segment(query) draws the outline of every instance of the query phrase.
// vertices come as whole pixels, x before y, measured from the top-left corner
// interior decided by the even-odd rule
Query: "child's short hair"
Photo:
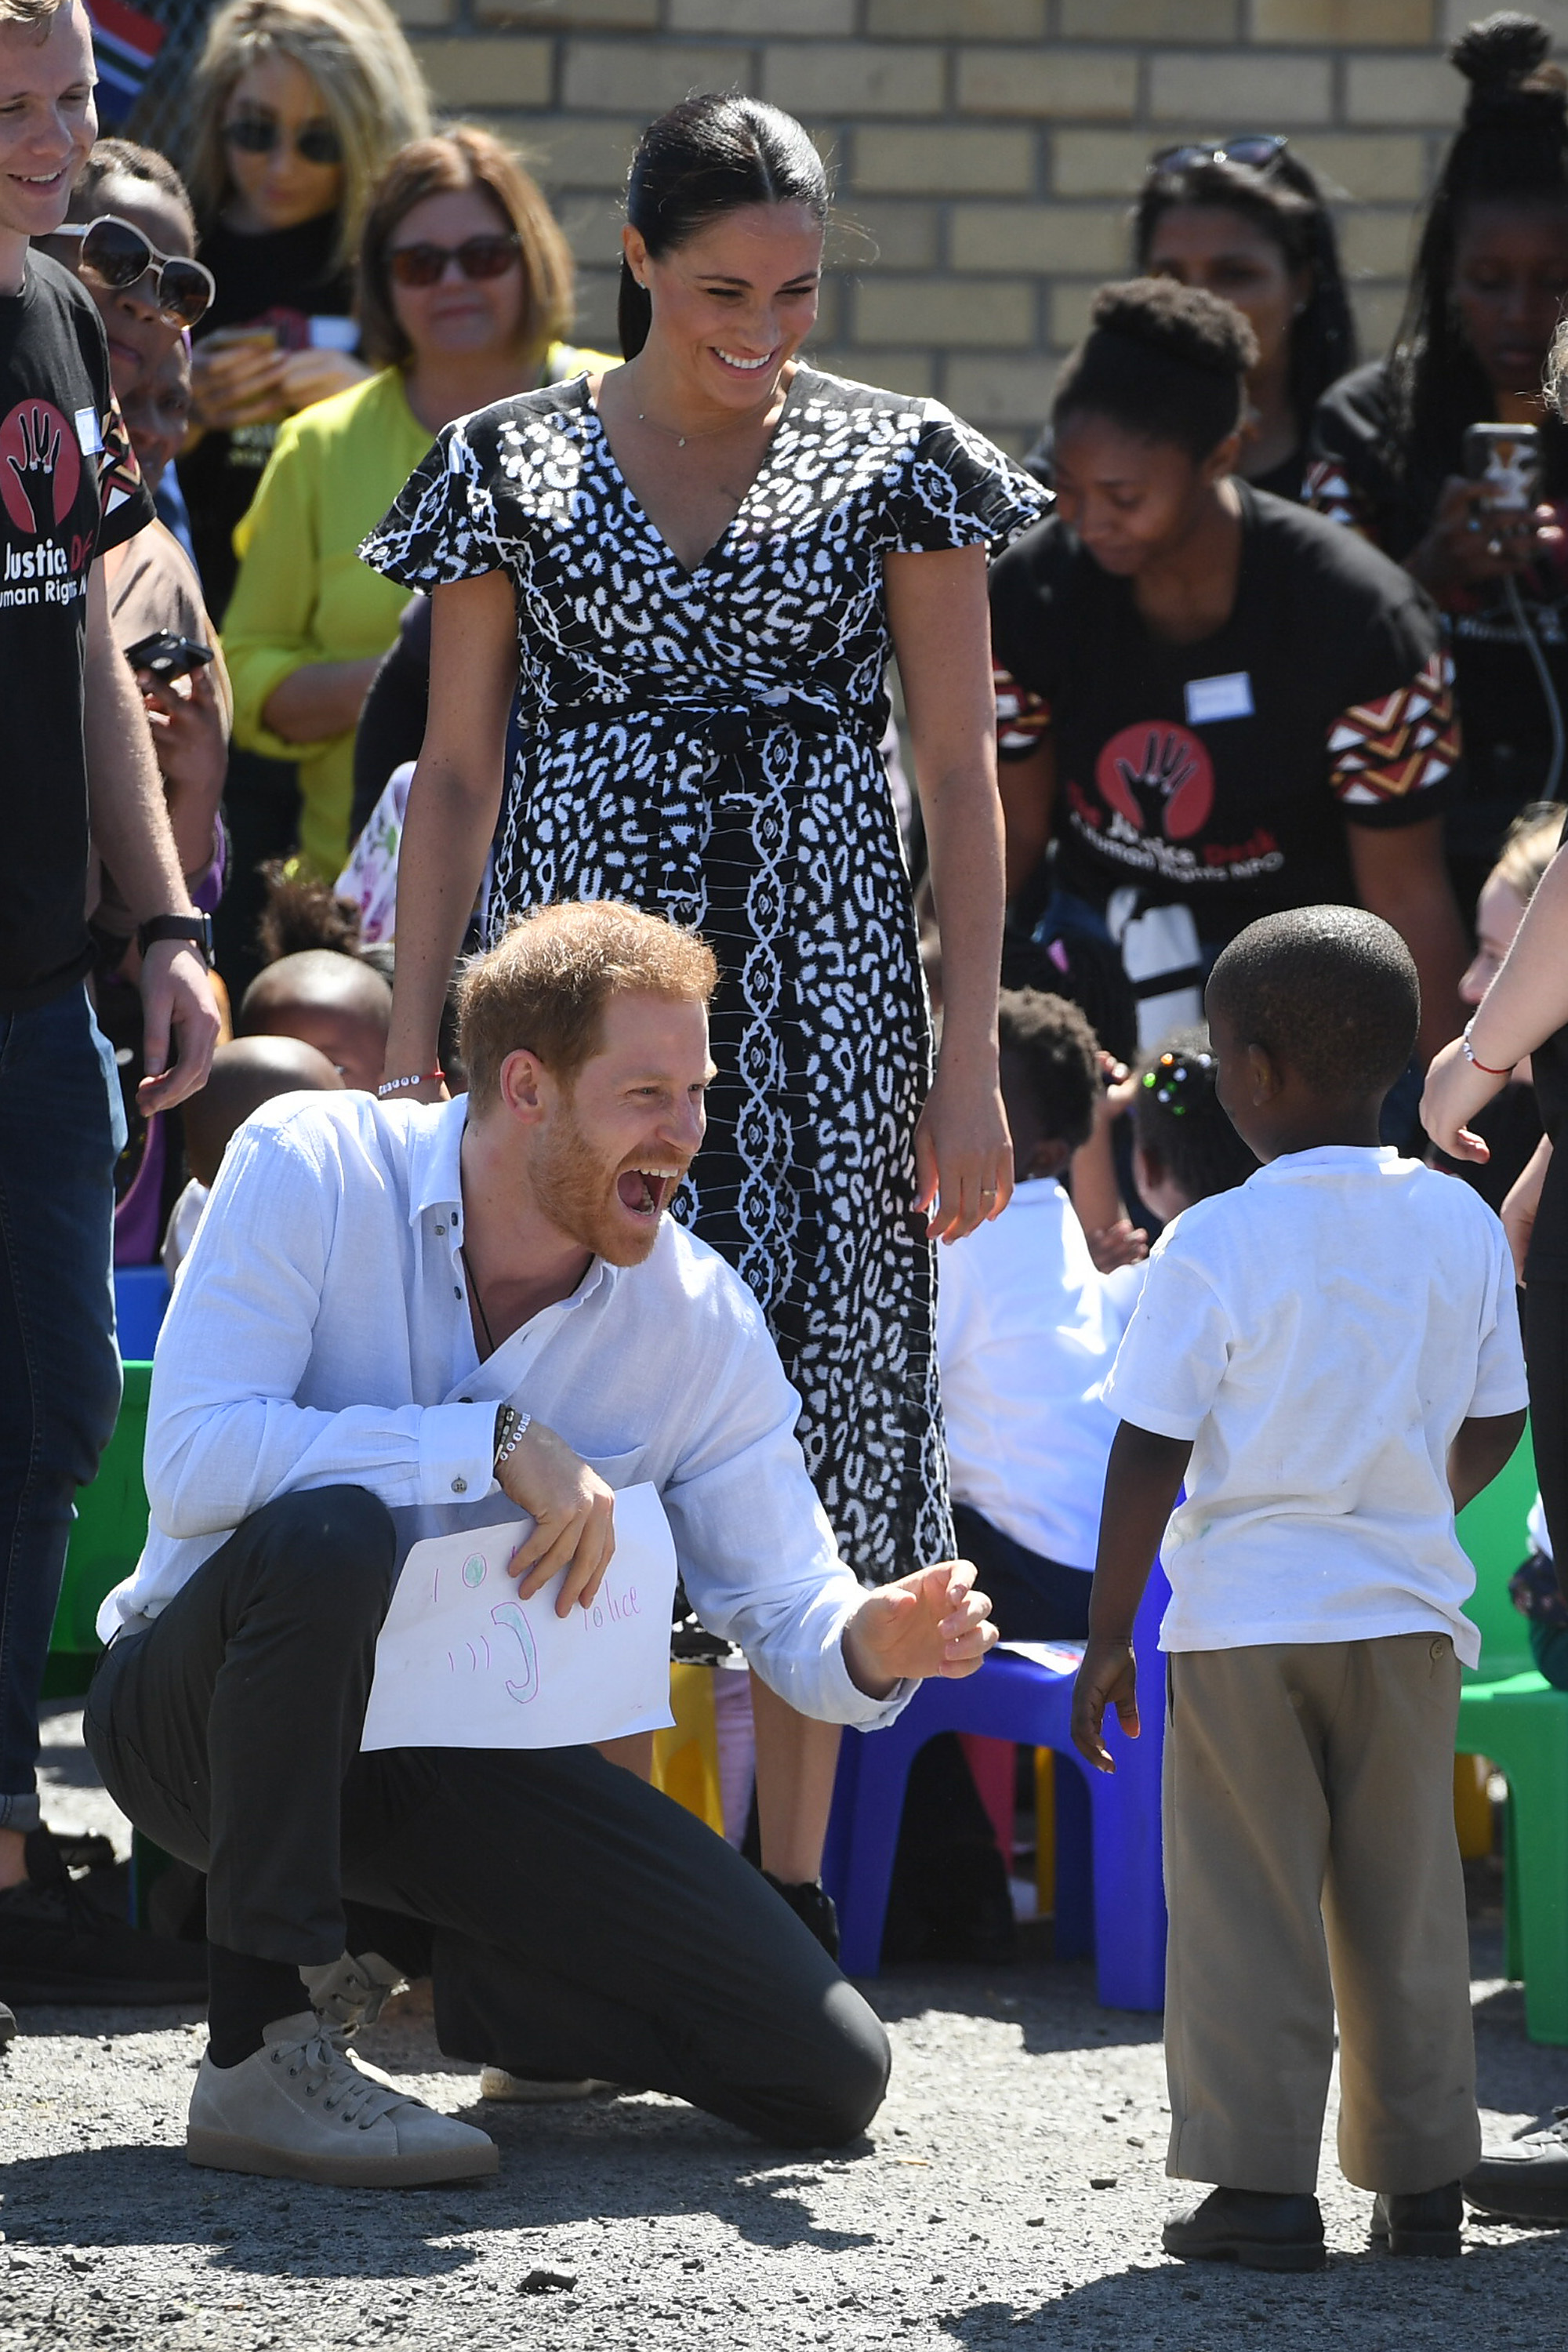
[[[1032,1097],[1044,1136],[1076,1150],[1089,1139],[1101,1083],[1096,1034],[1079,1008],[1059,996],[1032,989],[1003,990],[999,996],[999,1041],[1003,1054],[1013,1057]]]
[[[1215,1087],[1216,1063],[1205,1031],[1174,1032],[1140,1064],[1131,1112],[1135,1141],[1163,1175],[1173,1181],[1189,1204],[1235,1188],[1257,1171],[1258,1163],[1219,1104]]]
[[[1386,1092],[1406,1067],[1415,1044],[1420,1016],[1420,993],[1415,964],[1403,939],[1392,926],[1363,908],[1321,904],[1271,915],[1252,923],[1221,952],[1209,977],[1208,1002],[1222,1012],[1242,1044],[1258,1045],[1321,1096],[1342,1097]]]

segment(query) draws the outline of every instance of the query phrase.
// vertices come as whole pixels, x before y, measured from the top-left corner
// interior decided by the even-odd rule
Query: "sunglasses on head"
[[[108,214],[84,226],[65,226],[53,234],[79,239],[79,268],[82,278],[108,290],[123,292],[138,286],[150,272],[154,273],[153,300],[165,321],[188,328],[199,321],[213,302],[216,288],[212,273],[196,260],[163,255],[132,223]]]
[[[1285,150],[1289,142],[1282,134],[1242,134],[1221,144],[1183,143],[1155,151],[1150,160],[1154,168],[1168,171],[1183,171],[1211,163],[1231,162],[1257,170],[1267,169]]]
[[[463,276],[471,280],[490,279],[504,274],[513,266],[520,250],[520,240],[515,232],[471,236],[454,248],[421,241],[390,248],[386,260],[392,278],[404,287],[429,288],[441,280],[450,261],[456,260]]]
[[[247,154],[270,155],[285,138],[283,127],[272,115],[240,114],[223,125],[224,142]],[[312,164],[324,167],[342,163],[342,147],[338,133],[329,121],[310,121],[293,133],[293,144],[298,156]]]

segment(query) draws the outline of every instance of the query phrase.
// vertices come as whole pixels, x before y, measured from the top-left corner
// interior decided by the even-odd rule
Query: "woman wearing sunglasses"
[[[1276,133],[1240,133],[1220,143],[1196,142],[1161,148],[1152,154],[1133,213],[1133,258],[1138,274],[1170,278],[1227,299],[1246,316],[1258,343],[1258,360],[1247,377],[1247,415],[1237,471],[1258,488],[1294,500],[1303,494],[1309,425],[1321,394],[1356,362],[1355,335],[1331,213],[1312,173]],[[1051,479],[1048,433],[1026,461],[1043,481]]]
[[[235,579],[234,530],[253,498],[282,418],[365,377],[352,315],[354,257],[373,184],[394,152],[429,129],[428,102],[416,64],[384,0],[233,0],[214,17],[195,78],[187,171],[201,232],[201,255],[217,282],[216,299],[200,325],[194,359],[194,432],[181,467],[198,561],[212,608],[221,622]]]
[[[103,320],[112,383],[146,487],[157,499],[161,478],[184,434],[176,388],[189,385],[184,340],[212,300],[213,280],[195,257],[195,222],[184,183],[163,155],[126,141],[109,137],[95,143],[75,185],[68,226],[43,241],[49,255],[75,271]],[[155,1256],[177,1171],[163,1113],[142,1114],[135,1099],[143,1070],[135,919],[111,872],[100,869],[91,924],[95,957],[92,983],[98,1018],[119,1058],[129,1138],[115,1167],[115,1263],[143,1265]],[[136,672],[176,847],[193,906],[211,914],[222,892],[223,865],[218,814],[227,761],[232,698],[216,650],[209,659],[179,654],[168,673]],[[102,559],[111,634],[122,654],[160,636],[214,650],[217,641],[190,554],[161,519],[108,551]],[[149,436],[143,426],[154,398],[176,410]]]
[[[395,641],[406,592],[358,562],[356,550],[447,422],[494,402],[609,362],[561,342],[571,310],[572,257],[540,191],[510,151],[489,132],[461,125],[447,134],[410,144],[392,163],[371,200],[361,251],[358,310],[366,356],[383,365],[372,379],[314,406],[283,426],[256,500],[236,536],[243,559],[225,626],[225,645],[235,682],[237,740],[252,751],[300,761],[300,846],[313,873],[331,881],[347,856],[355,723],[380,659]]]

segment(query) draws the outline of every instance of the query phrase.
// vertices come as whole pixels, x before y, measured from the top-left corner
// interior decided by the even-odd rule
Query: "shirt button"
[[[444,1223],[437,1223],[435,1227],[436,1234],[439,1236],[445,1234],[447,1229]]]
[[[451,1488],[454,1493],[461,1494],[467,1492],[468,1483],[466,1479],[459,1475],[451,1481]]]
[[[460,1286],[454,1286],[454,1296],[458,1301],[462,1300],[464,1295]]]

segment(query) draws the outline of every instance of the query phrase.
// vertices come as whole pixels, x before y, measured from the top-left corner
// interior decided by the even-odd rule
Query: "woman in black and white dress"
[[[996,993],[1003,891],[985,599],[986,555],[1041,511],[1042,495],[1006,458],[936,404],[847,383],[795,362],[815,319],[828,192],[816,149],[791,117],[736,95],[689,100],[646,131],[631,171],[620,317],[627,365],[506,401],[449,428],[363,551],[369,562],[435,599],[431,710],[403,844],[389,1078],[431,1072],[447,976],[494,835],[490,937],[517,911],[548,900],[612,896],[701,929],[721,960],[707,1139],[680,1211],[755,1289],[803,1402],[801,1438],[826,1510],[857,1573],[880,1582],[952,1551],[931,1333],[933,1238],[957,1239],[1007,1202],[1012,1158],[995,1077]],[[943,940],[944,1032],[935,1075],[907,872],[879,745],[886,725],[885,668],[899,655]],[[501,746],[516,687],[523,733],[503,784]]]

